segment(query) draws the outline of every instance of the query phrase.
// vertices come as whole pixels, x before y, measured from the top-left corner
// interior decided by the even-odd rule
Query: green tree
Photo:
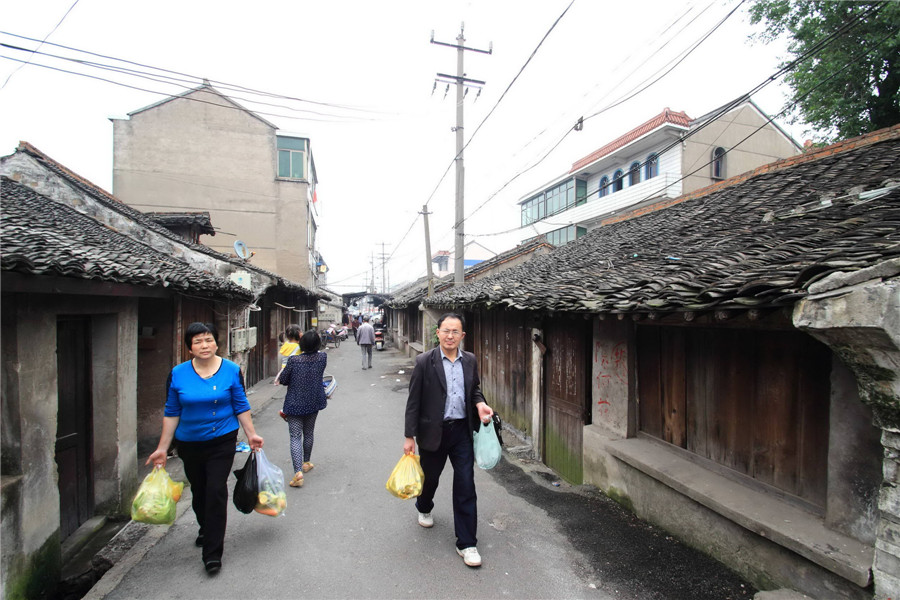
[[[900,123],[900,1],[780,0],[754,0],[749,13],[753,24],[763,23],[766,29],[752,37],[767,41],[788,35],[791,58],[781,65],[785,66],[811,51],[811,55],[792,68],[786,76],[795,106],[791,117],[794,122],[801,119],[816,130],[817,137],[826,142],[855,136]],[[834,40],[826,40],[841,30]],[[822,48],[815,49],[820,42],[826,42]]]

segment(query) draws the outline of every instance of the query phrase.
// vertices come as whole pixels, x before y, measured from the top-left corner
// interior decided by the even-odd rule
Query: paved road
[[[183,499],[180,518],[170,528],[156,527],[132,556],[104,577],[89,597],[115,599],[138,598],[272,598],[636,598],[750,598],[754,590],[716,562],[682,546],[638,520],[601,495],[586,488],[552,487],[553,474],[537,462],[504,460],[492,471],[475,470],[479,502],[479,548],[485,564],[479,569],[467,568],[455,552],[450,494],[452,469],[447,466],[436,499],[434,528],[427,530],[417,526],[414,503],[393,498],[383,486],[403,448],[402,422],[412,361],[391,350],[375,353],[373,370],[361,371],[357,346],[351,342],[329,352],[328,371],[339,379],[338,391],[318,419],[312,460],[316,466],[301,489],[288,488],[288,506],[282,518],[240,514],[231,505],[222,572],[213,577],[207,576],[193,542],[198,528],[194,516]],[[258,387],[250,402],[264,406],[255,416],[256,429],[265,438],[266,455],[291,477],[287,427],[277,414],[284,391],[278,389],[272,402],[262,403],[275,389]],[[235,467],[242,465],[247,454],[236,454]]]

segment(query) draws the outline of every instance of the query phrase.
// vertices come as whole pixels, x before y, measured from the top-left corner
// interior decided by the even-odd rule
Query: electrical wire
[[[818,43],[803,55],[783,66],[778,71],[761,82],[748,92],[739,96],[716,111],[702,124],[660,150],[658,154],[660,155],[679,144],[685,139],[696,134],[741,102],[772,83],[802,62],[829,44],[833,43],[836,39],[865,18],[873,15],[882,9],[883,5],[876,5],[846,23]],[[497,195],[504,188],[517,178],[532,168],[537,165],[532,165],[509,180],[496,192],[491,195],[468,216],[463,221],[471,217]],[[566,133],[553,148],[557,147],[574,128],[569,129]],[[640,169],[647,165],[647,161],[640,163]],[[550,153],[546,153],[540,160],[544,160]],[[500,235],[492,233],[483,235]],[[872,51],[867,49],[866,53]]]
[[[47,39],[56,31],[78,3],[80,0],[75,0],[63,16],[46,36],[39,42],[38,49],[44,44],[47,43]],[[11,73],[7,77],[2,86],[0,86],[0,91],[6,87],[13,75],[14,75],[22,68],[28,64],[26,61],[25,63],[21,64]]]
[[[799,97],[786,104],[779,112],[771,116],[766,115],[766,121],[736,143],[730,148],[725,150],[725,155],[737,148],[768,125],[791,110],[801,101],[844,71],[852,65],[859,59],[877,49],[894,34],[889,34],[874,44],[874,47],[868,47],[853,57],[843,65]],[[563,227],[573,225],[573,221],[563,222],[554,222],[543,219],[529,224],[504,231],[486,234],[473,234],[472,237],[486,237],[507,234],[530,227],[534,228],[535,224],[541,222],[548,225]],[[692,171],[687,172],[678,179],[668,184],[663,190],[681,182],[711,165],[715,159],[711,159]],[[638,204],[659,196],[658,191],[638,200],[632,204]],[[716,115],[708,120],[704,125],[712,122],[722,115]],[[599,191],[599,189],[588,192],[585,196],[589,196]],[[645,167],[646,163],[641,163],[640,168]],[[725,106],[732,106],[733,102]],[[662,154],[665,150],[658,152]]]
[[[209,82],[224,90],[239,90],[258,95],[342,109],[348,110],[384,114],[373,110],[350,105],[330,103],[289,96],[215,80]],[[182,77],[195,81],[202,81],[201,77],[137,62],[59,44],[43,41],[48,45],[109,60],[115,61]],[[30,41],[38,42],[37,39],[0,30],[0,34]]]

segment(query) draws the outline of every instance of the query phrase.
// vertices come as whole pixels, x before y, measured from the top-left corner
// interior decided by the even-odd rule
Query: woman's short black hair
[[[218,332],[216,326],[211,323],[207,323],[193,322],[185,330],[184,337],[184,341],[189,350],[192,346],[193,338],[198,335],[205,334],[211,334],[218,345]]]
[[[303,332],[300,326],[296,324],[292,324],[287,327],[284,333],[286,339],[292,341],[299,342],[303,334]]]
[[[303,334],[299,339],[299,346],[302,352],[309,353],[317,352],[321,345],[321,340],[319,334],[316,329],[310,329]]]
[[[461,314],[452,312],[449,312],[444,314],[438,319],[437,324],[437,328],[440,328],[443,321],[449,318],[459,320],[464,331],[465,327],[465,320]]]

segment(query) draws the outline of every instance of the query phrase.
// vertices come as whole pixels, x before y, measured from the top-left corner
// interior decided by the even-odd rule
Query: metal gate
[[[546,324],[544,331],[547,346],[542,439],[542,461],[570,483],[579,484],[583,482],[583,466],[582,449],[585,414],[589,406],[588,366],[589,356],[587,350],[591,328],[590,321],[554,319]]]

